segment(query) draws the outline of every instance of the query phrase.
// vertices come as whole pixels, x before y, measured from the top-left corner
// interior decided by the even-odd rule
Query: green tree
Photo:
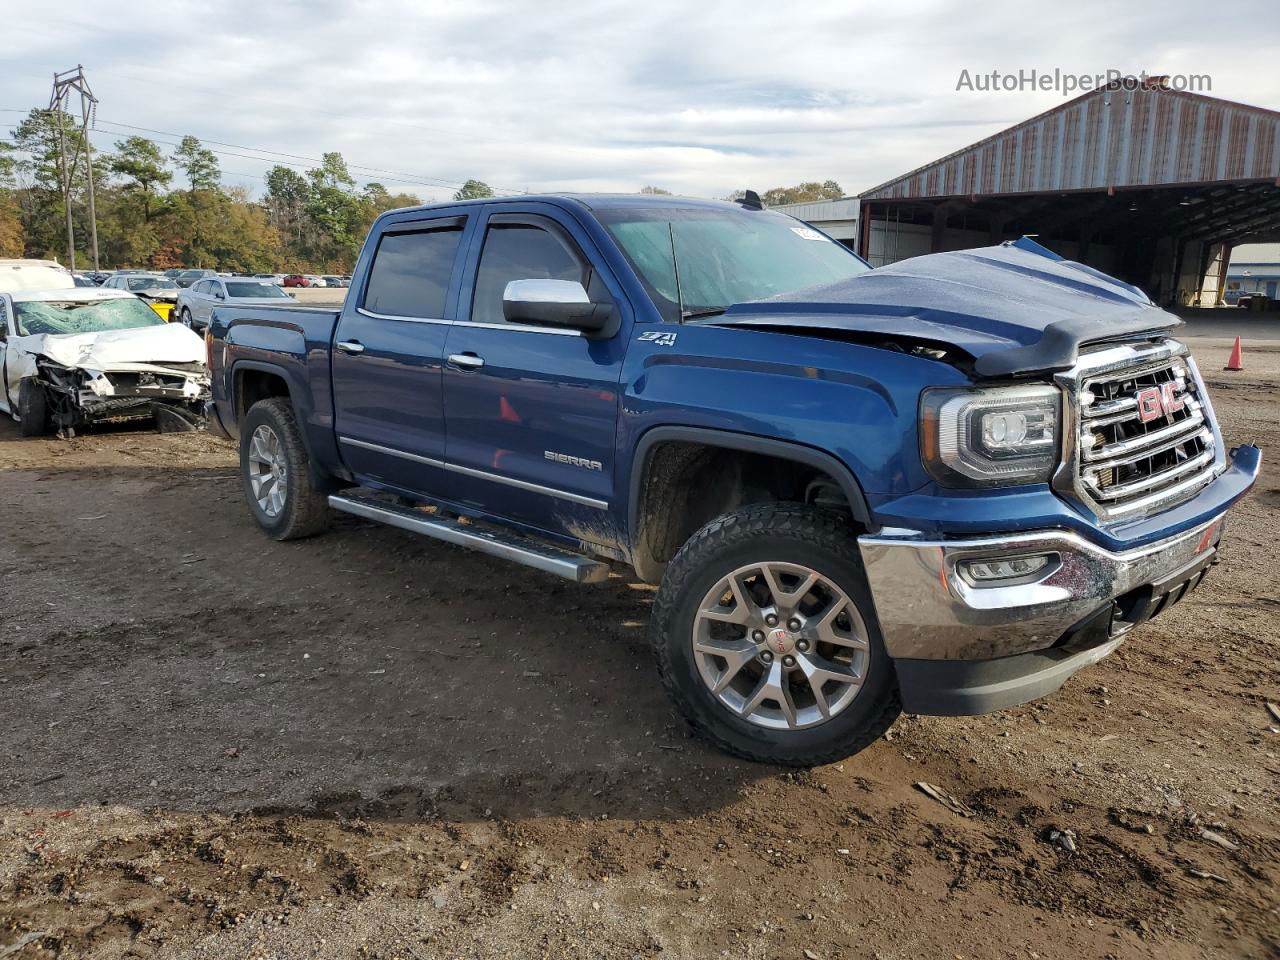
[[[306,171],[310,189],[305,211],[313,230],[306,251],[312,258],[327,266],[353,262],[363,238],[364,207],[355,189],[356,184],[339,152],[323,153],[322,166]]]
[[[15,190],[16,184],[14,179],[15,161],[12,155],[13,149],[8,143],[0,143],[0,257],[22,257],[24,253],[25,232]]]
[[[131,136],[115,144],[116,153],[109,158],[107,166],[112,173],[125,179],[125,190],[136,195],[143,218],[149,222],[154,212],[153,202],[157,193],[171,182],[173,174],[166,167],[166,161],[158,145],[149,139],[139,136]]]
[[[362,200],[370,209],[374,216],[388,210],[420,205],[421,201],[417,195],[410,193],[390,193],[383,184],[376,182],[369,182],[365,187],[362,193]]]
[[[804,182],[792,187],[776,187],[768,190],[760,196],[765,206],[774,206],[782,204],[823,201],[841,199],[844,195],[843,190],[835,180],[828,180],[823,182]]]
[[[275,269],[282,255],[280,236],[270,224],[265,207],[250,202],[247,192],[239,186],[220,193],[223,203],[216,228],[210,232],[208,243],[210,258],[219,268],[233,271],[256,272]]]
[[[66,253],[65,210],[62,187],[62,171],[63,143],[67,158],[81,157],[71,181],[73,220],[78,256],[87,251],[88,228],[86,204],[82,202],[88,184],[86,166],[81,155],[86,146],[75,121],[69,114],[58,110],[34,109],[12,131],[13,145],[19,157],[12,167],[20,185],[16,195],[24,228],[26,255],[41,257],[63,257]],[[102,182],[103,171],[101,162],[95,166],[95,188]]]
[[[185,135],[171,157],[173,162],[185,175],[193,192],[200,190],[216,190],[219,184],[221,175],[219,163],[215,154],[203,146],[197,138],[191,135]]]
[[[453,196],[454,201],[494,197],[494,191],[487,183],[474,179],[469,179]]]
[[[185,174],[190,189],[184,195],[174,194],[171,198],[171,206],[181,232],[187,238],[185,262],[199,266],[214,262],[211,241],[220,216],[225,215],[227,198],[219,191],[220,168],[215,154],[203,146],[195,136],[186,135],[172,154],[173,163]]]
[[[265,204],[269,222],[295,251],[301,245],[306,224],[306,205],[310,195],[310,186],[308,180],[292,168],[276,165],[268,171],[265,178],[266,186]]]

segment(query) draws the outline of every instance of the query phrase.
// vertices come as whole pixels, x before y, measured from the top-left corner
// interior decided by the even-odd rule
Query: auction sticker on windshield
[[[809,227],[802,226],[795,227],[790,228],[793,233],[804,239],[818,241],[828,241],[829,238],[817,231]]]

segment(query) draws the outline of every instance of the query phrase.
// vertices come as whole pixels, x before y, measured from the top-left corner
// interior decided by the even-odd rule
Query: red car
[[[283,287],[300,287],[307,288],[311,286],[311,282],[306,276],[294,274],[285,277],[283,283]]]

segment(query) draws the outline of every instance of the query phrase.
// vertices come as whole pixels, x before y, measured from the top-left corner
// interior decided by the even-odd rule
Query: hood
[[[10,346],[48,359],[63,366],[106,371],[140,364],[175,364],[204,363],[205,347],[201,337],[182,325],[164,324],[154,326],[90,333],[53,335],[42,334],[13,338],[9,341]]]
[[[158,300],[175,301],[177,296],[180,291],[172,288],[156,287],[158,288],[146,288],[131,290],[130,292],[136,295],[144,296],[151,299]]]
[[[1139,289],[1079,263],[1068,261],[1028,238],[992,247],[922,256],[875,269],[847,280],[737,305],[708,323],[899,335],[953,346],[973,356],[976,374],[983,377],[1009,376],[1070,367],[1077,361],[1079,346],[1085,342],[1172,328],[1182,321],[1154,305]]]

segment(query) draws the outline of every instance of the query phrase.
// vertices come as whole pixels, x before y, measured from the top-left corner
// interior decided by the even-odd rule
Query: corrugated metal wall
[[[1157,89],[1095,91],[861,195],[864,199],[880,199],[1029,193],[1280,177],[1280,113],[1197,95]]]

